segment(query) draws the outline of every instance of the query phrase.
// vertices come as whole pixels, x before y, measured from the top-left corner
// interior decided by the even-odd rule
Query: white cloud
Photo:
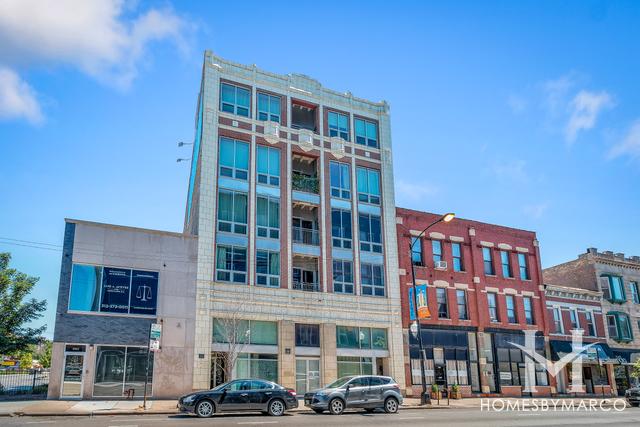
[[[430,184],[423,182],[409,182],[399,179],[395,181],[396,191],[396,199],[402,204],[413,204],[424,201],[430,197],[433,196],[439,192],[438,188]]]
[[[573,143],[580,131],[592,129],[595,125],[599,115],[604,109],[613,107],[613,99],[610,94],[605,91],[597,92],[593,92],[582,90],[575,95],[575,96],[569,104],[571,114],[565,128],[565,137],[568,143]]]
[[[152,9],[129,20],[122,0],[62,0],[50,1],[28,0],[3,0],[0,4],[0,56],[6,64],[20,65],[38,63],[59,63],[72,65],[93,77],[121,88],[127,88],[137,75],[139,63],[149,42],[169,39],[181,46],[185,46],[182,35],[186,24],[169,9]]]
[[[560,112],[564,112],[566,106],[568,94],[577,83],[575,73],[570,73],[553,80],[549,80],[542,83],[542,89],[544,96],[544,104],[550,114],[556,115]]]
[[[43,117],[40,106],[35,93],[32,88],[13,71],[5,67],[0,66],[0,120],[25,119],[31,123],[38,124],[43,121]]]
[[[534,219],[540,219],[549,208],[549,202],[543,202],[537,204],[527,205],[523,207],[523,212],[528,216]]]
[[[611,159],[626,155],[632,158],[640,158],[640,119],[637,119],[630,127],[626,134],[619,143],[612,148],[609,153],[609,158]]]

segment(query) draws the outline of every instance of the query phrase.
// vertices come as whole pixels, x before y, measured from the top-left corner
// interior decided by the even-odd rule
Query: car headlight
[[[194,393],[194,395],[189,395],[184,398],[183,399],[183,403],[189,404],[193,402],[196,398],[197,397]]]
[[[323,391],[319,391],[314,394],[318,397],[322,397],[326,395],[327,394]]]

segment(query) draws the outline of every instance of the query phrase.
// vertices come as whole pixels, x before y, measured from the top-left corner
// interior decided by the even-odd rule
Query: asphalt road
[[[454,427],[483,426],[500,427],[504,426],[535,427],[602,425],[613,426],[640,426],[640,408],[630,408],[620,412],[509,412],[482,412],[478,409],[402,410],[397,414],[349,412],[340,416],[320,415],[305,411],[278,417],[271,417],[258,414],[229,414],[217,415],[211,419],[200,419],[185,415],[96,416],[92,417],[79,416],[73,417],[26,417],[0,418],[0,426],[109,427],[226,426],[264,426],[268,427],[295,426],[325,427],[330,426],[388,426],[392,423],[394,427],[415,426],[439,426]]]

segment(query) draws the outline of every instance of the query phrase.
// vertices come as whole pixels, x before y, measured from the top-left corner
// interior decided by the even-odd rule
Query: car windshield
[[[346,376],[348,377],[343,377],[328,385],[326,388],[338,388],[344,385],[352,379],[355,377],[351,376]]]

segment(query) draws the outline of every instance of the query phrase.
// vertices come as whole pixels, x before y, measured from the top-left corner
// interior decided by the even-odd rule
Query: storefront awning
[[[636,350],[620,349],[610,349],[613,355],[620,364],[626,364],[633,365],[636,361],[640,359],[640,352]]]
[[[580,356],[583,363],[620,363],[620,362],[606,343],[598,343],[583,351]],[[573,343],[570,341],[550,340],[550,344],[552,361],[556,361],[568,354],[574,352]],[[584,343],[583,347],[589,345]]]

